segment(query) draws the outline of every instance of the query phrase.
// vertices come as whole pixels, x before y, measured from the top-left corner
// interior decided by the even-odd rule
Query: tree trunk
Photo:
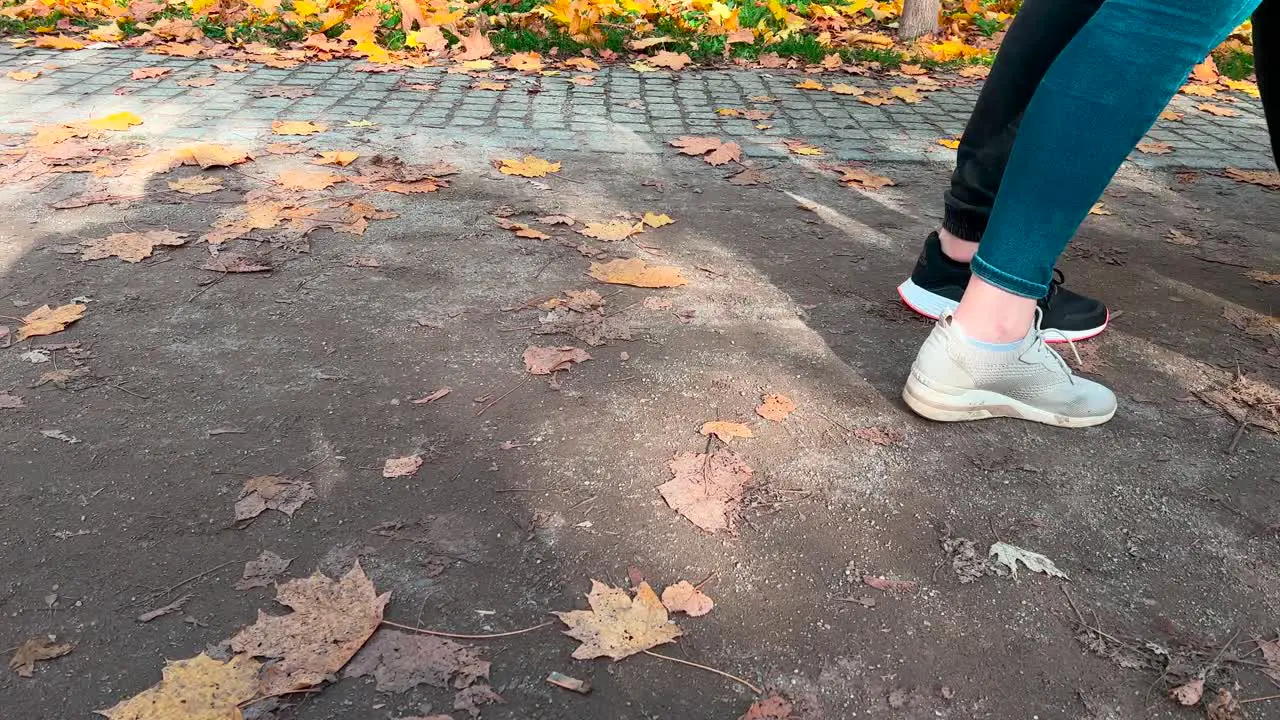
[[[899,36],[903,41],[938,32],[938,19],[940,11],[940,0],[904,0],[904,5],[899,24]]]

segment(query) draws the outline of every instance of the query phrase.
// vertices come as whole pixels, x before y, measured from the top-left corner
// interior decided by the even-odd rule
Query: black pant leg
[[[1276,97],[1280,90],[1280,0],[1264,0],[1253,15],[1253,39],[1255,62],[1255,71],[1270,135],[1273,158],[1280,163],[1280,98]]]
[[[997,57],[967,124],[957,152],[957,162],[949,190],[944,195],[946,207],[943,228],[961,238],[977,242],[984,232],[1013,144],[1021,116],[1044,75],[1062,50],[1087,22],[1104,0],[1026,0],[1013,21],[998,52]]]

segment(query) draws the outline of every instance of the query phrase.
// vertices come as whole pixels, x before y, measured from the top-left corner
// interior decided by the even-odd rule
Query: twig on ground
[[[399,624],[394,622],[384,620],[380,623],[387,626],[422,634],[455,639],[478,640],[496,639],[524,634],[552,625],[555,621],[548,621],[532,627],[502,633],[486,634],[468,634],[452,633]]]
[[[718,573],[718,569],[713,569],[700,583],[695,584],[695,588],[699,590],[705,585],[711,581]]]
[[[500,396],[483,406],[480,410],[475,413],[475,416],[478,417],[511,394],[528,381],[529,376],[525,375],[521,380]]]
[[[146,597],[142,600],[135,601],[121,607],[126,608],[148,603],[162,598],[190,583],[197,581],[229,566],[246,561],[232,560],[187,578],[163,590]]]
[[[128,389],[121,385],[109,383],[103,383],[106,385],[141,399],[150,400],[149,396],[142,395]]]
[[[1275,700],[1280,699],[1280,693],[1272,695],[1246,699],[1242,699],[1238,701],[1240,704],[1244,704]]]
[[[213,280],[207,283],[197,292],[187,299],[188,304],[193,301],[208,290],[211,287],[223,279],[228,273],[224,272]]]
[[[1227,454],[1235,454],[1239,443],[1249,425],[1252,424],[1247,413],[1245,417],[1240,421],[1238,426],[1227,449]]]
[[[734,681],[746,687],[751,690],[757,695],[764,695],[763,690],[742,678],[720,670],[708,666],[685,660],[652,652],[644,649],[643,653],[647,655],[692,667],[708,671]]]

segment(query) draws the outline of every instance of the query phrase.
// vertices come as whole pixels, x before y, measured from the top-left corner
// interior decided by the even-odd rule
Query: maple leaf
[[[1201,103],[1195,107],[1204,112],[1221,117],[1237,117],[1241,114],[1233,109],[1209,103]]]
[[[1017,566],[1020,562],[1033,572],[1042,573],[1054,577],[1069,579],[1067,574],[1058,569],[1054,563],[1043,555],[1012,545],[1002,542],[996,542],[990,547],[988,555],[996,558],[995,562],[1007,566],[1016,580],[1017,574]]]
[[[551,162],[529,154],[523,160],[505,159],[501,160],[499,170],[503,175],[513,175],[526,178],[543,177],[550,173],[559,172],[561,168],[561,162]]]
[[[166,158],[177,165],[197,165],[203,169],[207,169],[215,167],[228,167],[250,161],[253,157],[248,152],[234,147],[213,143],[197,143],[177,148],[169,152]]]
[[[793,713],[793,705],[785,698],[780,695],[773,694],[767,697],[757,701],[750,706],[745,714],[737,720],[795,720]]]
[[[181,86],[197,88],[214,86],[216,82],[215,78],[205,77],[200,77],[198,78],[192,78],[180,81],[177,84]]]
[[[36,39],[34,45],[38,48],[64,50],[77,50],[85,47],[84,43],[74,39],[62,36],[44,36]]]
[[[674,42],[675,38],[667,36],[658,36],[649,38],[639,39],[631,41],[628,45],[633,51],[640,51],[652,47],[670,42]]]
[[[826,90],[827,88],[821,83],[816,81],[811,78],[806,78],[795,85],[794,88],[808,90]]]
[[[838,180],[850,187],[857,187],[872,190],[876,190],[883,187],[896,185],[895,181],[883,176],[879,176],[860,168],[839,168],[842,175]]]
[[[800,140],[784,140],[784,144],[792,154],[807,156],[815,156],[822,155],[823,151],[817,147]]]
[[[628,65],[631,69],[638,73],[656,72],[656,68],[643,61],[637,61]]]
[[[890,104],[895,102],[893,98],[880,95],[862,95],[857,98],[859,102],[875,106],[881,106],[886,104]]]
[[[1186,706],[1194,706],[1200,703],[1204,690],[1204,678],[1196,678],[1184,684],[1173,688],[1170,690],[1170,697],[1181,705]]]
[[[756,408],[756,413],[766,419],[776,422],[781,422],[797,408],[794,401],[786,395],[778,394],[766,394],[763,398],[762,404]]]
[[[489,57],[495,52],[494,48],[482,28],[478,24],[470,34],[461,38],[462,51],[453,57],[458,61],[470,61]]]
[[[714,607],[714,602],[699,589],[687,581],[681,581],[675,585],[664,588],[661,598],[662,603],[671,613],[683,612],[692,617],[698,617],[708,614]]]
[[[1208,57],[1201,63],[1196,65],[1191,72],[1191,77],[1195,80],[1202,83],[1214,83],[1218,81],[1219,77],[1219,72],[1213,57]]]
[[[336,165],[345,167],[353,162],[360,157],[360,153],[353,151],[326,151],[320,153],[319,157],[313,160],[311,164],[320,165]]]
[[[1228,88],[1248,95],[1255,98],[1260,98],[1260,91],[1256,83],[1248,81],[1239,81],[1223,77],[1219,81]]]
[[[69,304],[53,308],[48,305],[44,305],[23,318],[23,324],[17,331],[16,340],[20,342],[30,337],[51,335],[65,330],[67,326],[82,318],[86,309],[84,304]]]
[[[310,121],[293,121],[275,120],[272,124],[272,130],[273,134],[282,135],[299,135],[304,136],[316,134],[324,131],[328,129],[327,125],[323,123],[314,123]]]
[[[297,154],[307,150],[305,145],[298,143],[283,142],[281,143],[274,143],[266,145],[264,149],[270,154],[283,155]]]
[[[1272,171],[1252,170],[1243,170],[1235,168],[1228,168],[1223,171],[1225,176],[1238,181],[1257,185],[1271,189],[1280,189],[1280,173]]]
[[[590,270],[591,277],[606,283],[627,285],[650,288],[668,288],[686,285],[688,281],[682,276],[678,268],[666,266],[650,266],[638,257],[624,260],[616,259],[604,264],[592,263]]]
[[[84,124],[88,127],[97,130],[120,131],[126,130],[130,127],[142,124],[143,120],[135,114],[127,111],[114,113],[103,117],[90,120]]]
[[[679,71],[692,62],[691,58],[685,53],[674,53],[664,50],[649,59],[649,63],[655,66],[668,68],[669,70]]]
[[[734,531],[746,485],[752,480],[752,470],[727,447],[710,454],[686,452],[675,455],[669,465],[673,478],[657,488],[667,505],[705,532]]]
[[[652,228],[657,228],[672,224],[675,222],[670,216],[664,213],[658,214],[651,212],[647,212],[643,215],[642,222]]]
[[[173,68],[155,67],[135,68],[131,73],[131,80],[143,80],[160,78],[168,75],[173,72]]]
[[[609,657],[616,661],[651,648],[670,642],[681,635],[680,628],[668,620],[668,614],[651,587],[642,581],[633,599],[623,590],[592,580],[592,588],[587,597],[591,610],[578,610],[554,613],[569,629],[564,633],[582,643],[571,655],[577,659],[590,659],[598,657]]]
[[[231,650],[254,657],[279,658],[279,662],[267,667],[258,690],[263,695],[287,693],[319,685],[342,668],[378,628],[391,593],[379,595],[357,560],[350,571],[338,581],[320,574],[304,579],[294,579],[278,587],[276,602],[294,609],[292,613],[281,616],[272,616],[260,611],[254,625],[244,629],[231,639]]]
[[[19,646],[9,663],[9,668],[19,676],[25,678],[33,677],[36,663],[51,660],[68,654],[73,651],[74,645],[67,643],[55,643],[46,636],[29,639]]]
[[[80,257],[80,261],[93,261],[115,256],[126,262],[137,263],[150,256],[157,245],[168,246],[180,246],[186,243],[187,233],[180,233],[169,231],[149,231],[145,232],[117,233],[103,238],[83,242],[84,249]]]
[[[568,81],[578,86],[593,86],[595,83],[595,79],[591,76],[582,75],[580,76],[575,76],[570,78]]]
[[[247,72],[250,68],[249,64],[241,63],[214,63],[213,67],[221,72],[236,73],[240,73]]]
[[[351,661],[342,673],[344,677],[374,677],[378,691],[400,693],[422,684],[438,688],[466,688],[488,678],[491,664],[483,659],[479,650],[459,644],[447,639],[383,629]]]
[[[415,475],[422,465],[424,461],[422,457],[418,455],[404,456],[406,457],[391,458],[385,461],[382,473],[383,477],[388,478],[407,477]]]
[[[629,221],[614,221],[605,223],[588,223],[579,231],[582,235],[608,242],[616,242],[625,240],[635,234],[643,231],[643,223],[633,223]]]
[[[523,224],[511,221],[505,218],[496,218],[500,227],[513,231],[519,237],[541,240],[549,240],[553,238],[547,234]]]
[[[1096,202],[1090,209],[1088,214],[1102,216],[1114,214],[1104,206],[1104,203],[1100,202]]]
[[[548,375],[561,370],[567,370],[576,364],[593,359],[586,351],[572,346],[556,347],[529,346],[523,354],[523,358],[528,372],[533,375]]]
[[[902,100],[906,103],[911,104],[915,104],[921,102],[924,98],[913,88],[896,86],[890,88],[889,92],[892,96]]]
[[[684,136],[676,138],[669,143],[678,149],[681,154],[693,156],[700,156],[717,149],[723,144],[721,140],[715,137]]]
[[[862,95],[866,92],[862,89],[848,84],[841,83],[832,85],[828,90],[833,93],[841,95],[857,96]]]
[[[10,71],[6,74],[8,78],[20,82],[27,82],[35,79],[40,76],[40,71],[14,71]]]
[[[1147,143],[1138,143],[1135,149],[1145,154],[1155,154],[1162,155],[1172,153],[1174,150],[1173,146],[1167,143],[1159,142],[1149,142]]]
[[[723,421],[712,421],[704,424],[700,431],[702,435],[707,436],[713,435],[723,442],[728,443],[735,437],[744,438],[754,438],[753,432],[750,427],[742,423]]]
[[[742,153],[742,147],[734,142],[724,143],[714,150],[704,156],[704,161],[713,166],[719,166],[731,162],[740,162]]]
[[[290,517],[306,502],[316,497],[311,484],[307,482],[275,476],[260,476],[249,479],[243,487],[234,506],[235,518],[237,522],[254,518],[269,509],[278,511]]]
[[[110,720],[167,720],[171,718],[199,718],[203,720],[237,720],[241,715],[238,707],[258,695],[257,676],[262,664],[242,655],[237,655],[224,662],[213,659],[202,653],[192,658],[169,662],[162,671],[162,679],[160,683],[108,709],[97,712]]]
[[[942,138],[935,141],[937,144],[953,150],[957,150],[961,142],[959,138]]]
[[[538,72],[542,71],[544,67],[540,53],[534,52],[525,52],[523,53],[516,53],[507,58],[504,64],[510,69],[525,72]]]
[[[276,578],[287,570],[293,560],[283,558],[272,551],[263,551],[257,559],[247,562],[242,573],[242,579],[233,586],[238,590],[246,590],[261,587],[265,587],[274,584]]]
[[[478,80],[471,85],[470,89],[477,90],[500,91],[505,91],[509,86],[505,83],[486,80]]]
[[[1193,84],[1184,86],[1180,90],[1181,93],[1194,96],[1203,97],[1211,97],[1216,96],[1217,92],[1215,88],[1207,85],[1201,85]]]
[[[184,194],[201,195],[216,192],[224,188],[222,180],[216,177],[208,176],[193,176],[167,182],[170,189]]]
[[[342,175],[320,171],[314,171],[302,169],[289,169],[281,172],[275,182],[282,187],[292,190],[321,190],[346,180]]]
[[[565,66],[571,67],[583,72],[593,72],[600,70],[600,65],[589,58],[581,57],[576,57],[562,61]]]

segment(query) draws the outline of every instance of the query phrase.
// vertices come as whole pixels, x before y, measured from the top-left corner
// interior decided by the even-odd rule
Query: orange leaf
[[[552,162],[530,155],[521,160],[504,159],[500,161],[499,171],[503,174],[530,178],[537,177],[544,177],[549,173],[558,172],[561,168],[561,162]]]
[[[721,145],[713,151],[707,154],[704,159],[707,163],[713,166],[719,166],[731,162],[738,162],[741,160],[742,150],[741,146],[733,142],[729,142]]]
[[[477,90],[500,91],[505,91],[508,87],[506,83],[483,80],[479,80],[471,85],[469,89]]]
[[[613,221],[605,223],[588,223],[579,231],[582,235],[606,242],[617,242],[625,240],[639,232],[643,232],[643,224],[626,221]]]
[[[958,149],[961,140],[957,138],[943,138],[937,140],[936,143],[942,146],[953,150]]]
[[[1225,107],[1209,103],[1202,103],[1197,105],[1197,109],[1216,116],[1225,117],[1236,117],[1240,115],[1238,111]]]
[[[84,43],[74,39],[62,36],[44,36],[36,39],[34,46],[38,48],[65,50],[77,50],[85,47]]]
[[[1184,94],[1202,97],[1211,97],[1216,96],[1217,92],[1215,88],[1207,85],[1193,84],[1182,86],[1180,92]]]
[[[734,438],[754,438],[751,427],[741,423],[722,421],[705,422],[700,431],[703,436],[714,435],[723,442],[728,443]]]
[[[780,394],[766,394],[761,405],[756,410],[757,414],[766,419],[775,422],[780,422],[796,410],[796,404],[788,396]]]
[[[353,151],[326,151],[320,153],[320,156],[312,161],[312,164],[319,165],[336,165],[345,167],[357,159],[361,155],[357,152]]]
[[[830,92],[841,95],[860,96],[866,92],[862,89],[848,84],[840,83],[828,88]]]
[[[692,62],[691,58],[685,53],[674,53],[666,51],[662,51],[648,60],[650,64],[660,67],[664,67],[675,71],[679,71]]]
[[[563,64],[583,72],[592,72],[600,69],[600,65],[588,58],[582,57],[576,57],[565,60]]]
[[[1219,73],[1214,60],[1212,57],[1207,57],[1205,61],[1195,66],[1192,71],[1191,77],[1198,82],[1211,84],[1217,82],[1219,78]]]
[[[476,60],[489,57],[494,54],[494,48],[482,29],[477,25],[470,34],[461,38],[462,51],[455,56],[455,60],[462,61]]]
[[[20,82],[26,82],[39,77],[40,73],[39,71],[11,71],[6,74],[11,79]]]
[[[882,187],[895,185],[894,181],[887,177],[875,175],[866,170],[859,168],[841,168],[842,176],[839,180],[850,187],[857,187],[874,190]]]
[[[525,72],[538,72],[542,70],[544,66],[540,54],[536,52],[515,53],[507,59],[505,63],[506,67],[515,70]]]
[[[675,139],[670,142],[671,145],[678,148],[681,154],[696,156],[703,155],[717,149],[722,145],[722,141],[715,137],[697,136],[683,136]]]
[[[821,83],[816,81],[811,78],[806,78],[793,87],[800,89],[813,90],[824,90],[827,88]]]
[[[281,172],[275,181],[282,187],[293,190],[322,190],[345,180],[344,176],[326,172],[301,169],[289,169]]]
[[[279,135],[300,135],[304,136],[316,134],[327,130],[328,126],[323,123],[314,123],[310,121],[293,121],[275,120],[272,124],[272,133]]]
[[[681,274],[678,268],[666,266],[649,266],[642,259],[632,258],[627,260],[616,259],[604,264],[592,263],[589,273],[592,277],[605,283],[626,285],[649,288],[663,288],[683,286],[688,282]]]

